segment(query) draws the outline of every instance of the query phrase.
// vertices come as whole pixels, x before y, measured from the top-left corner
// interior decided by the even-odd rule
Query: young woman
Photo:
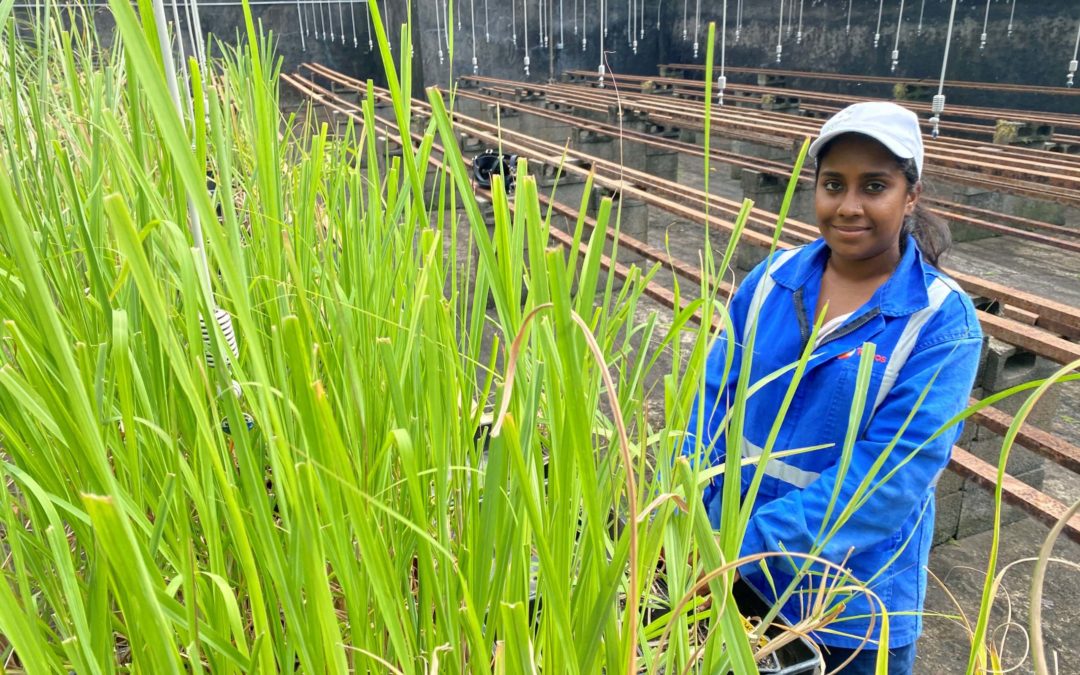
[[[783,420],[772,451],[823,446],[827,448],[768,460],[744,538],[741,555],[769,552],[807,553],[823,542],[820,557],[847,568],[882,600],[889,614],[888,645],[881,645],[881,611],[861,594],[848,598],[836,621],[812,637],[821,644],[828,671],[845,662],[869,631],[871,638],[844,673],[872,672],[878,649],[889,647],[891,673],[911,673],[920,627],[934,517],[934,484],[946,466],[959,426],[931,439],[966,404],[978,368],[982,339],[978,320],[967,296],[936,265],[950,242],[947,228],[920,207],[923,148],[917,116],[893,103],[873,102],[850,106],[826,122],[809,152],[817,163],[815,210],[821,238],[809,245],[776,253],[749,274],[729,305],[736,352],[725,380],[726,339],[717,340],[708,358],[704,395],[695,405],[686,452],[704,452],[712,464],[722,463],[727,447],[740,448],[743,458],[761,455],[792,381],[790,369],[748,398],[742,439],[729,445],[722,423],[739,379],[743,348],[757,324],[748,383],[752,384],[800,359],[818,316],[825,315],[808,364]],[[742,576],[770,599],[788,587],[802,558],[768,558],[768,575],[754,562],[741,567]],[[840,462],[848,433],[860,361],[869,343],[874,349],[868,388],[854,433],[849,462]],[[803,577],[782,612],[796,622],[822,581],[815,573]],[[876,488],[831,537],[825,537],[868,475]],[[705,490],[705,503],[714,526],[719,528],[723,491],[719,479]],[[756,468],[749,465],[741,476],[744,496]]]

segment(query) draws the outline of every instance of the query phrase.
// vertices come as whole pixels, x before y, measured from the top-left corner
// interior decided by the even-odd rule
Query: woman
[[[926,587],[926,566],[934,519],[934,486],[960,430],[957,426],[930,440],[966,404],[979,363],[982,335],[971,301],[936,265],[949,243],[948,230],[920,207],[923,148],[917,116],[889,102],[869,102],[850,106],[825,123],[809,154],[817,161],[815,208],[821,239],[802,247],[777,253],[750,272],[729,306],[736,354],[725,380],[726,339],[717,340],[708,358],[704,394],[692,412],[687,453],[705,452],[713,464],[722,463],[729,442],[721,425],[738,382],[740,366],[756,318],[756,335],[748,382],[752,384],[800,359],[817,318],[824,314],[811,357],[772,446],[773,451],[823,446],[827,448],[767,461],[740,552],[745,556],[765,552],[808,552],[824,541],[820,557],[845,566],[880,598],[889,613],[890,673],[911,673]],[[871,672],[880,646],[881,611],[861,594],[848,599],[835,622],[812,636],[821,644],[828,671],[840,665],[871,636],[844,673]],[[790,369],[748,398],[741,442],[729,444],[747,458],[762,454],[794,375]],[[740,574],[770,599],[787,587],[803,558],[769,558],[767,575],[756,562],[742,566]],[[874,349],[868,388],[847,463],[842,460],[860,363],[869,343]],[[812,573],[803,577],[782,612],[796,622],[822,579]],[[867,476],[876,488],[830,537],[826,537]],[[706,488],[704,499],[714,528],[721,524],[722,490],[719,479]],[[744,497],[756,466],[747,466],[741,476]]]

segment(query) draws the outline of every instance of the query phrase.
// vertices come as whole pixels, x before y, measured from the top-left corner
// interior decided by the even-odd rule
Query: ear
[[[905,206],[905,216],[909,216],[912,215],[919,201],[923,187],[920,180],[907,194]]]

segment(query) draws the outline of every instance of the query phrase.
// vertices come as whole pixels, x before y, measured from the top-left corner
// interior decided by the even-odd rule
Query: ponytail
[[[905,218],[902,232],[913,236],[924,258],[932,265],[940,268],[939,261],[951,247],[952,241],[951,232],[946,222],[934,214],[920,202],[915,207],[913,213]],[[908,185],[909,192],[917,189],[919,178],[917,167],[913,159],[898,160]]]

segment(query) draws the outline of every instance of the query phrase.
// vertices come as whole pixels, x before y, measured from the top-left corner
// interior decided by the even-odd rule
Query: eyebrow
[[[880,178],[892,178],[892,172],[880,171],[873,171],[871,172],[867,172],[859,175],[859,179]],[[822,170],[820,173],[821,176],[841,177],[845,174],[841,172],[833,170]]]

